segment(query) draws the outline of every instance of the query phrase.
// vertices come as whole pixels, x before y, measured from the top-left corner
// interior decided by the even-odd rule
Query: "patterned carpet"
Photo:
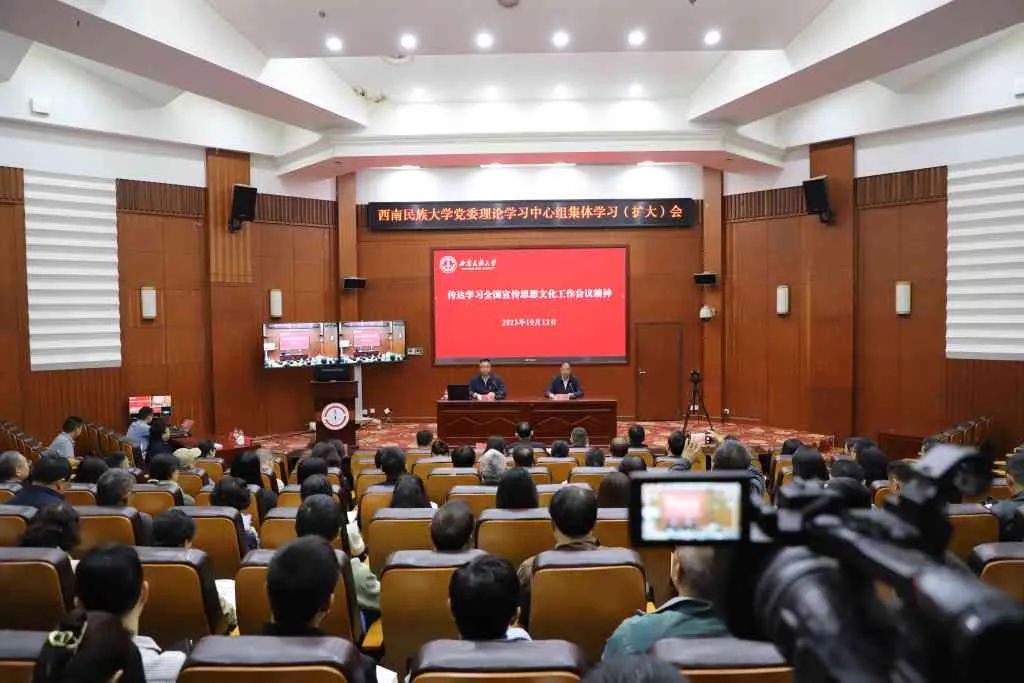
[[[817,446],[823,452],[830,451],[834,447],[835,436],[809,433],[796,430],[746,423],[717,424],[717,430],[724,435],[734,435],[756,452],[765,452],[778,448],[785,439],[796,437],[805,443]],[[376,423],[364,425],[357,431],[358,447],[363,448],[374,448],[387,445],[410,446],[414,444],[416,431],[423,429],[436,430],[436,423],[412,423],[404,422],[383,424]],[[313,433],[306,431],[259,436],[254,439],[277,454],[308,446],[313,440]],[[680,428],[679,422],[641,422],[647,433],[647,443],[653,446],[664,446],[668,435],[674,430]],[[625,435],[631,422],[618,422],[618,433]],[[693,430],[703,430],[703,424]]]

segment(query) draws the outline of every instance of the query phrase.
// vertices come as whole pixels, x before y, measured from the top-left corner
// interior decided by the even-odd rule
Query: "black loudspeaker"
[[[803,188],[806,206],[808,214],[817,214],[823,223],[830,224],[834,222],[834,215],[831,209],[829,201],[827,182],[827,176],[819,176],[803,182]]]
[[[707,286],[717,285],[718,279],[717,273],[711,272],[702,272],[694,274],[694,283],[698,285]]]
[[[233,188],[233,192],[231,209],[228,227],[230,232],[236,232],[240,230],[244,221],[251,221],[255,219],[255,214],[257,194],[257,187],[235,184]]]
[[[360,289],[364,289],[366,285],[366,280],[365,278],[350,276],[345,276],[342,281],[343,289],[347,290]]]

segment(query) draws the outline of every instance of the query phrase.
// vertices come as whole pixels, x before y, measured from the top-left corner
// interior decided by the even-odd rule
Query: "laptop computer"
[[[188,418],[183,420],[180,426],[176,427],[172,427],[171,432],[172,437],[180,437],[189,436],[191,433],[191,429],[194,424],[194,419]]]
[[[448,400],[470,400],[470,395],[469,386],[466,384],[452,384],[447,386],[447,392]]]

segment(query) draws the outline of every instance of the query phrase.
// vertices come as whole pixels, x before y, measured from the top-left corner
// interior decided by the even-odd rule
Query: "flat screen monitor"
[[[338,324],[334,322],[303,322],[299,323],[263,323],[263,359],[265,368],[311,367],[338,364]]]
[[[340,323],[339,334],[339,359],[342,364],[365,364],[404,361],[406,356],[405,321],[350,321]]]
[[[152,408],[156,416],[161,416],[165,418],[170,418],[172,411],[172,397],[169,395],[140,395],[128,397],[128,405],[129,419],[132,420],[136,419],[138,413],[141,408],[148,406]]]

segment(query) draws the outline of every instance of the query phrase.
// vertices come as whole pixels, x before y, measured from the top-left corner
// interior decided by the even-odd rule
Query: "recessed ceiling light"
[[[503,168],[504,164],[497,162],[492,162],[490,163],[481,164],[481,169],[490,169]]]
[[[553,167],[572,167],[576,166],[576,162],[554,162],[546,165]]]
[[[565,98],[569,96],[569,91],[567,87],[563,84],[557,84],[554,89],[554,96],[557,98]]]
[[[640,29],[635,29],[630,31],[627,37],[628,42],[630,46],[637,47],[643,45],[646,40],[646,35],[644,31]]]
[[[631,97],[638,97],[642,95],[644,91],[643,85],[639,83],[634,83],[629,86],[628,92]]]
[[[426,99],[426,90],[422,87],[416,87],[411,91],[411,95],[412,99],[417,100],[422,100]]]
[[[333,52],[337,52],[341,51],[343,47],[343,43],[341,39],[336,36],[328,36],[325,41],[325,45],[327,49]]]
[[[558,48],[564,48],[570,43],[570,37],[569,33],[563,30],[558,30],[553,33],[551,39],[554,46]]]
[[[418,44],[418,38],[413,34],[407,33],[400,36],[400,46],[406,50],[414,50]]]
[[[483,49],[490,49],[494,43],[494,36],[490,33],[485,31],[477,34],[475,38],[475,42],[478,48]]]
[[[488,99],[494,100],[498,98],[500,92],[498,87],[494,85],[489,85],[484,90],[484,96]]]
[[[705,33],[704,37],[704,41],[705,45],[711,46],[715,45],[719,43],[721,39],[721,32],[717,29],[711,29]]]
[[[657,162],[656,162],[652,160],[645,160],[637,163],[637,166],[644,167],[652,166],[656,165]]]
[[[418,170],[421,168],[419,165],[409,164],[404,164],[397,167],[401,170]]]

